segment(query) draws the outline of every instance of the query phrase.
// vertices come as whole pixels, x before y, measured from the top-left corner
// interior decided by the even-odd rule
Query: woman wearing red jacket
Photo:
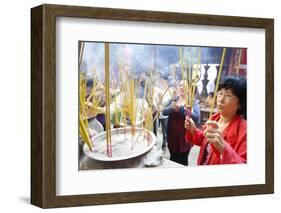
[[[246,144],[247,140],[246,107],[246,80],[243,78],[230,76],[226,78],[222,84],[220,84],[217,94],[217,103],[218,113],[213,115],[206,123],[201,130],[196,128],[194,122],[190,117],[186,117],[185,123],[185,127],[187,130],[185,135],[186,141],[189,141],[196,145],[201,146],[197,162],[198,165],[227,164],[232,164],[247,163],[247,148]]]

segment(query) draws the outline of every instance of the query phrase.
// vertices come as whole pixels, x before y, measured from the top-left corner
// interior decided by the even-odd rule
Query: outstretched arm
[[[197,123],[200,119],[200,111],[199,104],[195,102],[194,104],[191,113],[186,107],[182,106],[180,106],[179,111],[180,112],[182,116],[186,117],[188,114],[192,119],[193,121]]]
[[[172,113],[177,110],[177,107],[175,103],[175,99],[174,98],[170,100],[164,108],[163,106],[162,113],[165,117],[166,116],[170,115]]]
[[[196,128],[195,124],[193,120],[187,116],[185,122],[185,127],[187,131],[186,130],[185,137],[186,141],[196,145],[201,146],[202,143],[204,138],[203,131],[197,128]]]

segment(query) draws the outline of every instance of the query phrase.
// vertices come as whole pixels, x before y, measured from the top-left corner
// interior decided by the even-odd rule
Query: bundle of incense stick
[[[97,85],[97,83],[95,79],[93,79],[93,86],[89,95],[87,99],[86,100],[86,104],[85,108],[87,115],[87,117],[90,117],[95,116],[100,113],[103,113],[102,103],[103,101],[102,97],[97,95],[98,94],[102,93],[101,92]]]
[[[90,140],[89,130],[85,125],[85,123],[83,119],[81,114],[79,114],[79,132],[82,139],[87,145],[90,151],[92,151],[93,144],[92,143],[91,138]]]
[[[226,48],[223,48],[223,50],[221,60],[219,71],[217,78],[216,87],[215,86],[214,96],[210,111],[209,118],[210,119],[213,113],[213,111],[215,103],[217,93],[218,87],[220,80],[222,70],[224,62],[225,55],[226,51]]]
[[[122,121],[124,129],[124,140],[126,140],[126,135],[127,117],[128,100],[127,97],[127,87],[125,83],[123,82],[127,82],[127,80],[122,78],[123,70],[121,64],[119,64],[119,79],[122,79],[122,80],[123,81],[119,82],[120,88],[120,94],[122,102],[122,107],[121,111],[122,115]],[[124,75],[124,78],[128,77],[126,76],[128,75]]]
[[[188,59],[189,63],[188,62],[189,66],[188,73],[189,79],[188,77],[189,81],[188,83],[189,93],[189,97],[188,95],[189,103],[190,107],[192,106],[191,103],[192,86],[192,70],[191,65],[192,57],[191,57],[192,55],[191,50],[193,49],[189,48],[189,61]]]
[[[86,89],[86,85],[85,80],[82,73],[80,76],[80,91],[79,100],[80,104],[79,115],[79,132],[82,139],[87,145],[90,150],[92,151],[92,142],[90,138],[89,126],[88,123],[85,110],[85,103]]]
[[[79,103],[80,101],[79,108],[79,133],[82,139],[87,145],[90,151],[91,150],[92,152],[92,142],[90,138],[90,135],[88,121],[86,115],[85,107],[86,93],[86,82],[85,77],[81,72],[79,76],[80,77],[79,84],[79,92],[80,90],[79,99]],[[82,71],[80,70],[83,57],[84,47],[84,42],[82,42],[80,47],[79,54],[79,72]]]
[[[187,70],[186,68],[186,74],[185,89],[185,93],[186,103],[186,107],[188,107],[190,103],[189,104],[190,98],[189,99],[190,93],[190,89],[189,85],[190,79],[190,67],[189,65]],[[190,55],[190,51],[189,52],[189,57]],[[189,63],[190,65],[190,60]],[[191,49],[187,49],[189,50]]]
[[[168,90],[169,90],[170,86],[168,86],[165,90],[164,92],[161,96],[159,102],[159,104],[162,104],[163,100],[164,97]],[[152,122],[153,123],[159,116],[161,112],[161,111],[162,110],[158,109],[156,114]]]
[[[124,127],[124,132],[126,133],[125,129],[128,121],[130,122],[132,137],[135,133],[136,121],[137,116],[138,100],[138,99],[136,95],[137,91],[137,82],[133,77],[131,73],[128,73],[128,70],[123,70],[122,67],[121,63],[118,63],[119,67],[119,75],[121,76],[122,74],[122,80],[120,83],[119,81],[122,104],[122,115]],[[118,78],[121,79],[120,77]],[[125,136],[126,139],[126,135]]]
[[[136,143],[137,143],[141,135],[141,134],[146,132],[149,136],[149,132],[148,131],[144,131],[145,129],[150,130],[152,130],[153,126],[153,112],[152,108],[153,102],[153,97],[154,89],[151,90],[153,91],[149,91],[146,93],[147,83],[146,81],[145,89],[145,93],[143,93],[148,95],[147,96],[148,107],[144,115],[143,113],[142,116],[143,117],[145,118],[140,120],[142,120],[144,124],[141,125],[141,129],[139,134],[136,139]],[[148,145],[150,141],[148,137],[147,139]],[[153,72],[149,73],[152,74],[152,73]],[[154,88],[154,86],[151,87]],[[150,80],[152,79],[151,77]]]
[[[121,111],[122,115],[122,120],[124,131],[124,140],[126,140],[126,135],[127,119],[129,118],[128,113],[129,104],[129,100],[127,96],[128,90],[128,84],[129,80],[128,79],[128,75],[126,71],[127,70],[124,70],[122,65],[119,61],[118,65],[119,69],[119,79],[123,79],[120,81],[119,82],[120,90],[120,94],[122,105]]]
[[[80,94],[79,98],[80,104],[80,110],[81,114],[85,119],[86,117],[86,100],[85,102],[86,96],[86,81],[83,74],[81,74],[80,81]],[[86,119],[86,124],[88,128],[88,123]]]
[[[135,81],[132,79],[130,79],[130,84],[129,86],[130,90],[129,97],[128,114],[130,119],[132,130],[132,134],[134,134],[134,129],[136,122],[136,111],[135,94]]]
[[[141,120],[140,118],[141,121],[140,128],[143,129],[143,127],[144,119],[143,121],[144,115],[144,110],[145,112],[144,106],[145,102],[144,100],[141,107]],[[147,85],[147,80],[145,81],[144,94],[143,95],[145,101],[147,99],[145,99],[146,95]]]
[[[118,111],[117,106],[117,99],[116,95],[117,97],[116,90],[116,86],[117,88],[116,84],[117,85],[113,79],[114,96],[114,108],[115,108],[114,110],[115,122],[114,122],[118,127],[119,125]]]
[[[179,53],[180,57],[180,61],[182,73],[182,79],[184,82],[184,87],[185,99],[185,103],[186,107],[187,107],[189,103],[188,102],[189,98],[187,97],[189,96],[188,91],[189,91],[188,88],[189,88],[188,85],[189,85],[188,83],[188,79],[189,77],[187,71],[186,72],[186,77],[185,74],[185,68],[183,60],[184,58],[184,52],[182,47],[179,48],[180,55]]]
[[[179,49],[180,60],[182,75],[182,80],[186,79],[184,77],[184,71],[183,56],[183,49],[181,46]]]
[[[145,133],[149,134],[149,132],[144,130],[149,130],[151,131],[153,127],[153,112],[151,108],[149,106],[147,110],[147,111],[144,117],[144,124],[140,131],[138,136],[136,138],[136,142],[138,142],[139,137],[140,139],[141,134],[147,132]],[[148,142],[149,144],[149,139]]]
[[[190,105],[191,109],[192,109],[194,101],[194,99],[196,88],[196,79],[198,74],[199,66],[200,68],[201,56],[201,48],[199,48],[198,51],[198,60],[196,70],[195,76],[194,79],[195,77],[192,87],[192,93]],[[193,77],[192,80],[193,82]]]
[[[109,43],[105,43],[105,82],[105,90],[106,102],[105,100],[106,106],[106,137],[107,153],[108,157],[112,157],[112,149],[111,136],[111,132],[110,113],[110,94],[109,75],[109,54]]]

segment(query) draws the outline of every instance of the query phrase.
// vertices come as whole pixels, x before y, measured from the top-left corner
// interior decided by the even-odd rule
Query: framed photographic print
[[[147,11],[58,5],[42,5],[31,9],[31,124],[31,203],[42,208],[154,201],[274,193],[274,23],[272,19]]]

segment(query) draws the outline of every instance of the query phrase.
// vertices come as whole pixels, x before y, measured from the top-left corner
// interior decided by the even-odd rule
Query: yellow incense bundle
[[[195,78],[194,82],[193,83],[192,89],[192,93],[190,107],[192,108],[193,106],[195,93],[196,87],[196,80],[198,73],[199,68],[201,59],[201,48],[199,48],[198,53],[198,60],[196,69]],[[193,77],[192,80],[193,81]]]
[[[79,115],[79,132],[83,140],[87,145],[90,150],[92,151],[92,142],[89,135],[89,129],[87,129],[81,115]]]
[[[186,79],[184,77],[184,71],[183,56],[183,50],[181,46],[179,49],[180,61],[182,73],[182,80]]]
[[[226,48],[223,48],[223,50],[221,60],[220,66],[217,78],[216,87],[215,86],[214,96],[210,111],[209,118],[210,119],[213,113],[213,111],[215,103],[217,93],[218,87],[220,80],[222,70],[225,56],[226,50]]]
[[[86,113],[86,109],[87,107],[85,103],[86,95],[86,83],[85,78],[83,74],[80,74],[80,94],[79,98],[81,99],[79,99],[80,105],[80,113],[82,117],[86,119],[85,121],[85,125],[88,130],[89,127],[88,122],[86,118],[87,117]]]
[[[163,94],[161,95],[159,103],[162,104],[163,99],[167,91],[169,90],[170,86],[168,86],[165,90]],[[159,116],[161,111],[158,109],[156,114],[152,122],[153,123]]]
[[[105,84],[106,108],[106,135],[107,151],[107,155],[110,157],[112,157],[111,137],[111,133],[110,112],[110,93],[109,74],[109,43],[105,43]]]
[[[134,81],[132,78],[130,81],[130,99],[129,110],[129,114],[131,121],[131,125],[135,125],[135,102],[134,87]]]

